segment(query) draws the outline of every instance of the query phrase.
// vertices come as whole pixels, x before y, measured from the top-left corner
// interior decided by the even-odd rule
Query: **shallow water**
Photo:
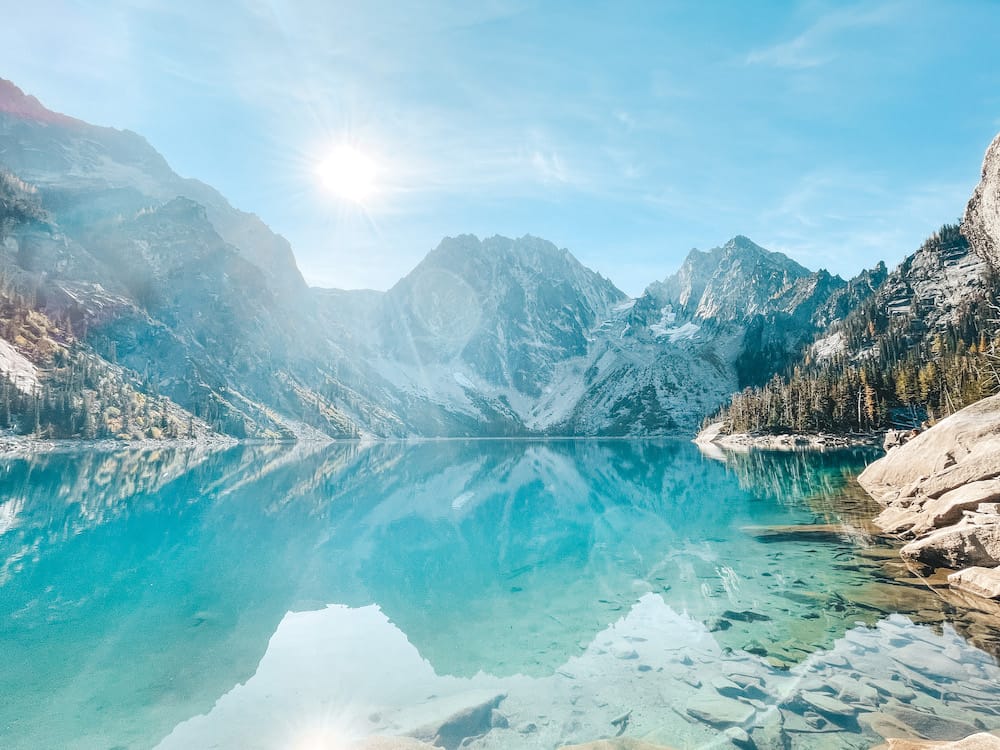
[[[729,455],[725,462],[704,457],[688,442],[571,441],[447,441],[416,444],[243,446],[222,452],[170,449],[147,452],[62,452],[0,462],[0,748],[343,748],[365,735],[421,734],[451,748],[550,748],[619,734],[679,748],[749,746],[738,725],[757,747],[870,747],[887,734],[951,738],[1000,725],[995,619],[955,607],[954,598],[902,572],[891,549],[867,533],[871,508],[850,481],[871,453]],[[447,718],[474,705],[486,708],[441,729]]]

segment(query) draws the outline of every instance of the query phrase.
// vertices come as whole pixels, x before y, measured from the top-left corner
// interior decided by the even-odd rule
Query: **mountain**
[[[330,360],[350,361],[334,342],[317,336],[317,314],[288,244],[254,216],[232,208],[216,191],[197,181],[180,178],[145,140],[133,133],[94,126],[51,112],[6,81],[0,83],[0,165],[6,181],[34,212],[7,216],[2,246],[4,319],[14,338],[27,330],[21,319],[30,311],[54,332],[45,351],[30,351],[42,373],[44,411],[79,413],[81,418],[47,432],[78,432],[85,411],[99,435],[156,436],[157,430],[176,435],[204,421],[236,437],[289,437],[317,434],[351,437],[370,425],[389,433],[399,423],[349,384],[352,379],[368,383],[370,378],[342,365],[340,378],[330,372]],[[80,381],[83,368],[118,372],[131,391],[165,401],[177,420],[150,419],[143,399]],[[48,350],[70,363],[61,369]],[[113,415],[136,410],[126,421]]]
[[[197,437],[215,430],[237,437],[269,438],[551,435],[658,435],[689,431],[740,387],[759,385],[800,360],[836,353],[838,339],[876,292],[936,307],[931,287],[891,278],[882,264],[848,282],[823,270],[814,272],[741,236],[707,252],[692,250],[678,271],[632,299],[554,244],[537,238],[450,236],[387,292],[308,288],[287,242],[255,216],[234,208],[211,186],[178,176],[141,135],[89,124],[51,111],[10,83],[0,82],[0,427],[53,436]],[[940,294],[964,288],[976,269],[955,255]],[[914,279],[922,260],[903,274]]]
[[[768,251],[742,236],[737,236],[721,247],[705,252],[693,249],[675,274],[651,285],[633,306],[629,321],[631,335],[640,336],[646,331],[657,337],[673,338],[704,329],[708,336],[735,335],[740,339],[732,356],[737,386],[757,385],[786,367],[821,330],[843,317],[870,294],[878,279],[871,278],[886,270],[881,266],[848,282],[823,270],[812,272],[781,253]]]
[[[1000,254],[1000,135],[987,149],[981,180],[967,206],[962,225],[945,225],[889,273],[883,264],[849,282],[843,292],[830,298],[829,320],[820,326],[803,356],[790,363],[783,373],[760,387],[730,396],[729,402],[713,419],[723,422],[723,430],[733,432],[826,430],[865,431],[893,426],[906,427],[937,420],[998,391],[997,357],[1000,335],[996,312],[1000,307]]]

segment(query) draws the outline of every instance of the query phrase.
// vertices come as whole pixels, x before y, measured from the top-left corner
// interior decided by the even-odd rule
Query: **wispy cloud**
[[[805,175],[784,195],[779,198],[774,207],[761,215],[761,240],[771,248],[785,252],[811,267],[826,267],[835,272],[850,274],[883,260],[892,265],[916,250],[922,241],[943,223],[957,221],[971,192],[973,181],[937,182],[905,186],[896,184],[884,174],[854,172],[846,170],[824,170]]]
[[[534,151],[531,156],[530,160],[539,179],[545,183],[570,183],[570,174],[562,158],[555,152],[543,153],[539,151]]]
[[[836,9],[821,16],[803,31],[791,39],[763,48],[751,51],[745,61],[751,65],[763,65],[792,69],[806,69],[822,66],[836,59],[843,52],[843,46],[837,44],[838,38],[847,33],[860,29],[876,27],[891,23],[897,16],[900,6],[896,3],[864,4]]]

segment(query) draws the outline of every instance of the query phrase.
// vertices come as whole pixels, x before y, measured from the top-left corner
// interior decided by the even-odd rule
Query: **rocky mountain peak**
[[[1000,270],[1000,133],[993,140],[985,153],[980,182],[967,205],[961,228],[975,252],[990,263],[995,270]]]
[[[22,119],[31,120],[42,123],[56,123],[66,125],[84,125],[82,121],[52,111],[47,108],[35,97],[26,93],[11,81],[0,78],[0,111]]]

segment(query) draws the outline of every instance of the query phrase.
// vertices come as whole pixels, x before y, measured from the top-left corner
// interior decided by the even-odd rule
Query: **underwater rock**
[[[622,737],[620,738],[596,740],[580,744],[561,746],[561,750],[674,750],[667,746],[650,743],[630,737]]]
[[[823,716],[829,717],[836,721],[853,718],[857,712],[855,708],[825,693],[816,691],[804,691],[798,695],[801,701],[814,709]]]
[[[475,738],[483,736],[492,729],[493,712],[506,697],[506,694],[499,694],[480,704],[463,709],[453,714],[439,725],[423,728],[412,734],[415,738],[422,741],[431,741],[433,745],[445,748],[445,750],[457,750],[467,738]]]
[[[799,525],[745,526],[742,530],[754,537],[759,541],[767,543],[788,542],[800,542],[804,541],[822,543],[843,544],[850,534],[850,529],[843,524],[805,524]]]
[[[729,739],[732,744],[739,748],[753,748],[754,744],[749,735],[745,730],[739,727],[730,727],[723,732],[723,736]]]
[[[913,729],[920,737],[933,740],[943,740],[956,737],[964,737],[976,733],[979,728],[966,722],[941,716],[935,713],[919,710],[905,706],[897,705],[886,706],[886,712]]]
[[[692,697],[687,703],[686,712],[691,716],[714,727],[719,728],[743,724],[751,719],[754,714],[754,708],[737,700],[725,697],[713,692],[703,691]]]
[[[941,741],[895,738],[888,739],[885,744],[878,746],[872,750],[928,750],[932,748],[939,750],[1000,750],[1000,738],[993,734],[981,732],[969,736],[961,740],[953,741]]]
[[[859,725],[884,738],[913,738],[918,739],[922,736],[914,729],[894,715],[879,711],[860,714],[858,720]]]
[[[411,737],[379,736],[373,736],[361,740],[351,745],[349,750],[439,750],[435,746]]]
[[[726,610],[722,614],[723,618],[742,622],[769,621],[772,619],[770,616],[749,610],[738,611]]]
[[[951,658],[943,651],[929,649],[917,642],[900,646],[891,652],[891,657],[902,666],[937,683],[942,679],[959,681],[967,679],[970,675],[965,666]]]
[[[782,714],[779,710],[772,708],[762,714],[758,715],[757,723],[750,729],[750,736],[757,750],[788,750],[790,740],[784,731]]]
[[[1000,568],[971,567],[952,574],[948,576],[948,582],[953,587],[989,599],[1000,599]]]

